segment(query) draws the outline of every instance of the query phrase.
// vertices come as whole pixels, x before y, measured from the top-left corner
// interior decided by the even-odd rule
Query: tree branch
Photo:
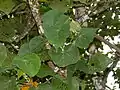
[[[44,32],[43,27],[42,29],[42,25],[41,16],[39,10],[39,5],[38,0],[26,0],[28,1],[31,12],[36,23],[38,28],[38,32],[41,34],[45,33]]]
[[[61,68],[55,66],[52,61],[48,61],[47,63],[50,68],[55,72],[59,74],[61,77],[66,78],[67,76],[67,72],[66,71],[61,69]],[[56,70],[57,69],[59,70]]]
[[[103,42],[109,46],[109,47],[115,49],[120,55],[120,49],[116,46],[112,44],[103,38],[103,37],[96,35],[95,38],[101,41],[102,42]]]

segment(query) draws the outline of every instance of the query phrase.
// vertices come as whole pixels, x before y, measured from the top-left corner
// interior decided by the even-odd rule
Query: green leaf
[[[42,64],[40,69],[38,73],[37,74],[38,77],[42,78],[47,76],[50,75],[52,76],[56,74],[54,72],[50,67],[46,66],[48,65]]]
[[[68,65],[67,68],[67,77],[69,78],[70,77],[71,78],[76,70],[77,70],[75,66],[77,64],[70,64],[72,65]]]
[[[82,28],[80,31],[79,36],[77,38],[75,43],[77,47],[82,48],[87,48],[91,42],[92,42],[95,35],[95,33],[97,29],[95,28]]]
[[[62,82],[60,79],[54,78],[53,78],[51,83],[52,85],[52,90],[68,90],[68,85],[67,84]]]
[[[51,84],[47,83],[43,83],[41,84],[37,87],[35,88],[33,87],[28,90],[53,90]]]
[[[2,62],[2,67],[8,67],[8,68],[12,67],[12,61],[15,56],[16,55],[7,50],[7,56],[3,63]]]
[[[18,54],[20,56],[31,53],[30,51],[29,44],[30,43],[26,43],[21,46],[19,51]]]
[[[42,51],[45,45],[45,39],[40,36],[36,36],[30,40],[29,45],[30,51],[34,53],[38,53],[38,52]]]
[[[88,73],[89,69],[88,64],[87,66],[87,61],[83,60],[79,60],[76,64],[75,66],[76,70],[78,70],[82,71],[86,73]]]
[[[31,39],[29,43],[26,43],[21,46],[20,49],[18,53],[18,55],[21,55],[19,56],[31,53],[38,53],[42,51],[45,45],[45,41],[42,37],[38,36],[35,36],[35,37]]]
[[[74,32],[74,33],[81,29],[80,24],[77,22],[73,20],[72,20],[70,24],[70,31]]]
[[[100,53],[96,53],[96,54],[92,56],[88,63],[89,68],[89,72],[87,73],[92,73],[97,72],[104,71],[111,62],[112,62],[111,59],[104,55]]]
[[[53,76],[55,77],[53,78],[60,79],[58,80],[64,83],[67,84],[67,79],[62,77],[61,75],[57,74]]]
[[[82,90],[85,90],[86,86],[86,81],[82,80],[81,82],[81,86]]]
[[[115,79],[118,79],[120,81],[120,69],[117,69],[115,73],[117,73],[115,75]],[[118,83],[120,84],[120,82]]]
[[[5,46],[4,45],[0,45],[0,65],[1,67],[3,63],[7,56],[7,50]]]
[[[78,82],[76,77],[73,77],[74,72],[77,70],[76,65],[77,64],[74,64],[67,66],[67,78],[68,86],[69,90],[79,90],[79,82]]]
[[[71,90],[79,90],[79,81],[77,79],[79,78],[75,77],[72,77],[72,86]]]
[[[51,85],[46,83],[47,84],[42,84],[39,86],[40,90],[53,90]],[[38,88],[38,90],[39,90],[39,89]]]
[[[57,48],[63,45],[66,40],[66,39],[69,35],[70,24],[69,26],[70,22],[70,20],[68,16],[66,16],[62,13],[56,10],[52,10],[48,11],[48,12],[44,14],[42,18],[43,18],[43,23],[44,33],[50,43],[52,44]]]
[[[3,90],[18,90],[16,82],[16,79],[13,77],[10,78],[5,76],[0,76],[0,89]]]
[[[36,75],[38,72],[40,68],[41,64],[41,62],[39,56],[35,55],[37,54],[30,53],[32,54],[27,54],[23,56],[16,56],[13,61],[13,65],[14,64],[21,69],[23,69],[21,70],[27,74],[32,77]]]
[[[40,84],[37,88],[30,88],[30,90],[68,90],[68,85],[67,84],[62,82],[61,80],[57,78],[53,78],[51,81],[51,83],[44,83]]]
[[[15,5],[15,1],[14,3],[13,0],[0,0],[0,11],[2,11],[7,14],[9,14]]]
[[[71,88],[72,82],[72,77],[74,73],[76,70],[75,64],[70,64],[72,65],[68,65],[67,68],[67,79],[69,90]]]
[[[11,42],[15,40],[17,36],[16,37],[16,33],[20,33],[20,31],[23,32],[24,28],[24,26],[25,22],[21,22],[23,21],[20,19],[24,17],[19,18],[21,17],[16,17],[14,18],[4,19],[0,20],[0,41]]]
[[[68,45],[70,46],[66,46],[63,50],[60,48],[59,47],[58,51],[56,51],[52,49],[49,51],[49,56],[50,54],[51,58],[54,62],[56,64],[61,67],[64,67],[68,65],[76,63],[79,59],[79,52],[77,48],[78,47],[76,47],[73,45]]]
[[[53,0],[52,2],[51,0],[49,6],[53,9],[63,12],[67,11],[70,7],[69,3],[70,4],[67,0]]]

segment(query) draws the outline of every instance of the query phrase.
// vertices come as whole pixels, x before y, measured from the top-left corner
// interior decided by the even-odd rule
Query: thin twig
[[[106,84],[106,86],[109,90],[113,90],[108,86]]]

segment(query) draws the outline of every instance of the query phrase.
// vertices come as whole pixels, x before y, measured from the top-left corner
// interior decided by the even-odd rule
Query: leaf
[[[77,79],[77,77],[72,77],[72,86],[71,90],[79,90],[79,83]]]
[[[68,65],[67,68],[67,77],[69,80],[69,76],[71,78],[76,70],[76,69],[75,65],[77,64],[70,64],[72,65]],[[71,79],[70,78],[70,80],[71,80]]]
[[[115,79],[118,79],[120,82],[120,69],[118,69],[116,70]],[[119,82],[119,84],[120,84],[120,83]]]
[[[20,17],[16,17],[14,18],[4,19],[0,20],[0,41],[10,42],[14,41],[16,37],[15,38],[17,32],[18,34],[19,32],[24,30],[24,26],[25,22],[21,22],[21,18]]]
[[[82,80],[81,82],[81,86],[82,90],[85,90],[86,86],[86,81]]]
[[[7,56],[3,63],[2,62],[2,67],[8,67],[8,68],[12,67],[12,61],[15,55],[16,54],[14,54],[7,50]]]
[[[13,0],[0,0],[0,10],[7,14],[9,14],[15,5],[15,1],[14,3]]]
[[[82,72],[88,73],[89,69],[89,68],[86,61],[84,60],[79,60],[77,63],[67,66],[67,79],[69,90],[79,90],[79,83],[76,77],[73,77],[74,72],[77,70],[84,71]],[[75,80],[74,81],[74,79],[75,79]]]
[[[52,88],[54,88],[51,90],[68,90],[68,85],[65,83],[64,83],[60,80],[56,78],[53,78],[51,84],[52,84]]]
[[[39,86],[40,90],[53,90],[51,85],[46,83],[47,84],[42,84]],[[39,90],[39,89],[38,88],[38,90]]]
[[[70,31],[74,32],[74,33],[81,29],[80,24],[77,22],[73,20],[72,20],[70,24]]]
[[[76,70],[78,70],[82,71],[86,73],[88,73],[89,69],[88,64],[87,66],[87,61],[83,60],[79,60],[75,65]]]
[[[62,13],[56,10],[51,10],[49,11],[48,12],[44,14],[42,18],[43,22],[44,33],[50,43],[52,44],[57,48],[63,45],[66,40],[66,39],[69,35],[70,24],[69,26],[70,22],[70,20],[68,16],[66,16]]]
[[[33,87],[28,90],[53,90],[51,84],[47,83],[43,83],[41,84],[37,87],[35,88]]]
[[[79,90],[79,82],[78,82],[76,77],[73,77],[74,72],[77,70],[76,65],[77,64],[74,64],[67,66],[67,78],[68,86],[69,90]]]
[[[68,88],[67,84],[64,83],[60,80],[56,78],[53,78],[51,82],[52,83],[43,83],[38,86],[39,87],[34,88],[30,88],[30,90],[68,90]]]
[[[38,73],[37,74],[38,77],[42,78],[47,76],[50,75],[52,76],[56,74],[54,72],[50,67],[46,66],[48,65],[42,64],[40,69]]]
[[[23,71],[18,69],[17,72],[17,78],[20,79],[20,77],[24,75],[24,72]]]
[[[18,54],[19,55],[24,55],[30,53],[38,53],[42,51],[45,45],[45,41],[42,37],[38,36],[35,36],[35,37],[31,39],[29,43],[26,43],[21,46],[19,51]]]
[[[40,36],[36,36],[30,40],[29,45],[30,51],[34,53],[37,53],[43,50],[43,48],[45,45],[45,39],[44,39]]]
[[[64,77],[59,74],[57,74],[53,76],[55,77],[53,78],[60,79],[58,80],[64,83],[67,84],[67,79],[66,78],[62,78]],[[65,72],[66,72],[66,71],[65,70]]]
[[[23,56],[16,56],[13,61],[13,65],[14,64],[21,69],[22,69],[22,71],[29,75],[31,77],[35,76],[38,72],[40,68],[41,64],[40,58],[35,54],[31,53],[32,54],[27,54]]]
[[[63,12],[67,11],[70,7],[69,3],[70,4],[67,0],[52,0],[54,1],[50,1],[49,6],[53,9]]]
[[[96,53],[96,54],[92,56],[88,63],[89,71],[88,73],[92,73],[97,72],[104,71],[111,62],[112,62],[111,59],[110,59],[106,56],[100,53]]]
[[[72,65],[68,65],[67,68],[67,76],[68,88],[71,89],[72,83],[72,79],[73,75],[76,70],[75,64],[70,64]]]
[[[82,48],[87,48],[91,42],[92,42],[95,35],[95,33],[97,29],[95,28],[82,28],[80,31],[80,33],[78,37],[77,38],[75,43],[77,47]]]
[[[7,56],[7,50],[5,46],[4,45],[0,45],[0,65],[1,67],[3,63]]]
[[[79,52],[77,48],[73,45],[69,45],[71,46],[66,46],[63,51],[60,47],[58,50],[59,51],[56,51],[52,49],[49,51],[49,54],[51,58],[54,62],[56,64],[60,67],[64,67],[68,65],[76,63],[79,59]]]
[[[18,55],[20,56],[31,53],[30,51],[29,44],[30,43],[26,43],[22,45],[19,50]]]
[[[16,82],[16,79],[13,77],[10,78],[5,76],[0,76],[0,89],[3,90],[18,90]]]

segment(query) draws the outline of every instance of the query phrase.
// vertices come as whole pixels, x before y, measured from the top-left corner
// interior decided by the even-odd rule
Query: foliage
[[[102,77],[102,80],[104,80],[108,77],[105,76],[111,71],[113,71],[113,68],[109,67],[109,63],[113,65],[115,57],[117,57],[117,53],[111,52],[114,57],[109,58],[108,55],[109,53],[105,54],[102,50],[103,46],[101,42],[95,38],[97,35],[105,37],[108,36],[113,39],[119,34],[120,30],[120,17],[119,19],[120,11],[120,2],[116,0],[112,0],[108,1],[104,0],[99,1],[89,0],[36,0],[40,6],[39,7],[40,16],[38,15],[41,19],[42,24],[42,28],[45,32],[42,34],[40,34],[38,29],[39,29],[38,23],[41,22],[36,22],[33,14],[31,8],[27,2],[31,0],[0,0],[0,80],[1,90],[45,90],[95,90],[96,86],[93,79],[95,77]],[[114,75],[118,80],[119,85],[120,84],[119,77],[120,72],[118,68]],[[89,50],[93,43],[96,47],[92,54]],[[102,84],[106,84],[106,80],[105,82]],[[51,62],[52,64],[48,63]]]

